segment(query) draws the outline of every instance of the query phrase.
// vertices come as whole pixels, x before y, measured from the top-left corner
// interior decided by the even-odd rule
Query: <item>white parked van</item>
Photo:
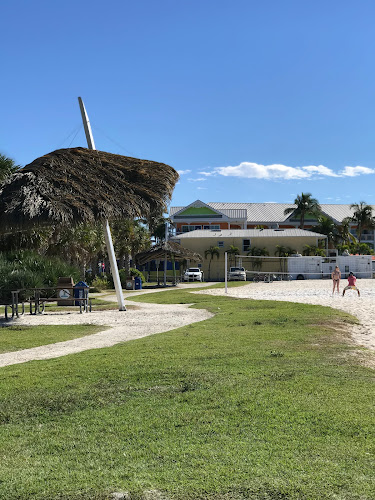
[[[332,272],[337,265],[342,273],[342,278],[347,278],[349,272],[353,272],[357,278],[372,278],[372,256],[368,255],[351,255],[347,256],[346,255],[331,257],[291,257],[287,259],[288,272],[293,279],[309,279],[330,278]]]

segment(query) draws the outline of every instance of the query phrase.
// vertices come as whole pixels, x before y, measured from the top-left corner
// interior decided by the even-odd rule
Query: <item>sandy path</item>
[[[111,327],[110,329],[91,335],[63,342],[7,353],[0,354],[0,367],[36,360],[50,359],[91,349],[95,349],[112,346],[119,343],[167,331],[210,318],[212,314],[205,310],[189,308],[189,305],[174,304],[170,305],[133,303],[136,308],[121,312],[117,310],[102,311],[80,314],[76,312],[52,312],[34,316],[27,314],[7,324],[36,325],[58,325],[63,324],[67,325],[88,324],[103,325]],[[107,300],[116,300],[115,296],[110,295],[103,297]],[[138,291],[125,295],[130,296],[138,295]],[[188,284],[180,286],[184,288],[190,288]],[[127,299],[126,304],[132,303]],[[157,291],[166,291],[161,289]]]
[[[228,288],[228,296],[242,298],[247,298],[261,300],[269,300],[286,301],[327,306],[342,310],[349,313],[358,318],[361,324],[358,326],[353,327],[352,336],[353,340],[357,343],[368,348],[375,350],[375,280],[370,280],[362,279],[357,281],[358,288],[360,289],[361,297],[357,297],[357,292],[351,290],[347,291],[344,298],[338,295],[332,296],[332,283],[328,280],[317,280],[264,283],[253,283],[237,288]],[[199,292],[214,295],[225,295],[224,289],[216,289]],[[341,280],[340,293],[347,283],[347,279]]]

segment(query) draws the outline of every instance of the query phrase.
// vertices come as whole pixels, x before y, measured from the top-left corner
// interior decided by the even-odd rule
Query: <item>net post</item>
[[[228,255],[226,251],[225,253],[225,292],[227,295],[227,259]]]

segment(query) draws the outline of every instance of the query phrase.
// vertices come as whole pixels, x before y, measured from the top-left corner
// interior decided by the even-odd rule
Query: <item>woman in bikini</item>
[[[339,295],[339,285],[341,277],[341,272],[338,266],[336,266],[334,270],[331,274],[331,275],[333,282],[333,290],[332,294],[334,294],[335,290],[335,288],[337,288],[337,292]]]

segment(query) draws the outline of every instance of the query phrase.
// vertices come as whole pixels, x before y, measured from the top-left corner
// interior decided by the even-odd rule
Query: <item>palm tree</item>
[[[235,255],[239,255],[240,252],[238,247],[234,246],[235,245],[230,245],[229,250],[228,248],[227,253],[229,256],[229,260],[230,266],[232,261],[234,258],[235,260]]]
[[[214,256],[218,257],[219,259],[220,251],[218,246],[211,246],[209,249],[205,250],[205,258],[210,257],[208,269],[208,281],[210,281],[210,267]]]
[[[100,223],[81,223],[74,226],[64,226],[55,228],[51,236],[51,241],[46,253],[51,256],[65,256],[70,263],[75,265],[80,268],[82,277],[84,278],[86,269],[88,266],[92,268],[94,274],[96,274],[98,258],[103,257],[105,250],[103,228]]]
[[[304,245],[303,255],[306,256],[325,256],[325,251],[324,249],[314,245],[306,245],[308,244]]]
[[[296,250],[291,248],[292,247],[287,247],[280,245],[276,245],[276,247],[275,256],[279,256],[280,260],[280,271],[282,272],[286,272],[286,259],[282,258],[287,257],[293,254],[297,253],[297,251]],[[284,266],[283,265],[283,260],[284,262]],[[284,268],[284,270],[283,271],[283,266]]]
[[[160,216],[151,219],[147,221],[147,222],[151,235],[155,240],[156,244],[163,242],[165,239],[166,223],[168,224],[168,228],[171,224],[171,220],[172,219]]]
[[[0,252],[6,252],[20,250],[34,250],[43,255],[52,244],[51,239],[53,236],[53,228],[45,226],[41,226],[37,228],[30,228],[19,231],[6,232],[6,233],[0,235]]]
[[[358,242],[354,235],[350,232],[350,224],[352,221],[351,217],[347,217],[342,220],[341,224],[337,226],[338,238],[342,245],[349,245],[350,243],[354,243]]]
[[[300,228],[302,229],[304,228],[305,216],[310,213],[315,215],[319,213],[321,210],[318,200],[312,197],[311,193],[301,193],[301,195],[297,195],[296,199],[294,201],[295,207],[289,207],[284,210],[284,215],[286,215],[294,212],[296,216],[300,215]]]
[[[375,219],[372,213],[372,207],[363,201],[353,204],[349,207],[354,210],[353,215],[350,220],[357,225],[357,234],[359,245],[361,242],[361,238],[363,231],[369,229],[373,229],[375,226]]]
[[[333,248],[336,243],[337,243],[338,239],[338,231],[337,226],[333,220],[333,219],[327,216],[323,215],[318,215],[318,224],[311,229],[311,231],[326,235],[329,248]]]
[[[0,154],[0,182],[4,181],[5,179],[17,171],[20,167],[21,166],[16,165],[15,161],[12,159],[2,154]]]
[[[258,247],[252,247],[250,251],[246,254],[248,255],[255,256],[269,256],[269,252],[267,248],[265,247],[262,248]]]
[[[250,251],[246,254],[249,256],[253,256],[255,258],[250,259],[251,264],[254,271],[256,267],[260,272],[263,262],[261,258],[259,257],[264,256],[269,256],[269,252],[266,247],[261,248],[259,247],[252,247]]]
[[[149,248],[151,245],[150,235],[148,231],[140,221],[136,220],[123,219],[116,221],[112,224],[112,228],[115,251],[119,258],[119,265],[120,269],[124,267],[126,270],[126,274],[129,274],[130,265],[130,261],[133,256],[142,251]]]

